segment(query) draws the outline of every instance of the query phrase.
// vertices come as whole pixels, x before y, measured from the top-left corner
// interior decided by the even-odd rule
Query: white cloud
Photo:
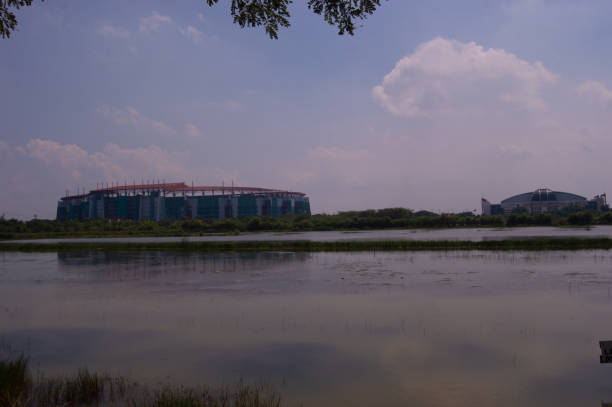
[[[72,174],[78,173],[81,178],[86,176],[90,182],[101,177],[107,180],[123,181],[130,180],[139,180],[143,177],[153,177],[161,179],[183,181],[191,180],[196,175],[206,174],[207,178],[200,181],[212,182],[216,180],[237,178],[238,174],[234,171],[228,171],[217,168],[205,168],[193,167],[189,165],[191,155],[189,151],[171,151],[152,145],[147,147],[123,148],[114,143],[107,143],[101,151],[91,153],[74,144],[62,144],[53,140],[35,139],[29,141],[25,147],[26,155],[49,166],[58,166]]]
[[[200,138],[204,137],[204,135],[198,127],[193,124],[189,123],[185,125],[185,133],[188,137],[193,138]]]
[[[124,109],[103,105],[98,107],[98,111],[107,119],[118,125],[130,125],[136,128],[148,131],[152,131],[159,134],[172,136],[176,135],[176,131],[171,127],[161,121],[153,119],[143,115],[139,111],[132,107],[128,107]]]
[[[158,30],[162,24],[171,23],[173,20],[168,16],[161,15],[157,12],[153,11],[152,15],[148,17],[144,17],[140,18],[140,23],[139,28],[142,33],[149,34],[153,32]]]
[[[203,23],[207,22],[206,21],[204,15],[202,13],[198,13],[198,20]]]
[[[576,89],[579,95],[592,102],[607,104],[612,102],[612,90],[610,89],[604,84],[598,81],[590,80],[584,82],[579,85]]]
[[[186,37],[190,40],[195,44],[197,44],[201,43],[203,37],[203,33],[200,30],[190,25],[184,28],[179,28],[180,33]]]
[[[26,146],[26,150],[29,155],[47,164],[58,163],[64,168],[69,169],[74,169],[91,165],[89,154],[81,148],[73,144],[63,145],[54,141],[39,139],[35,139],[28,142]]]
[[[105,37],[112,37],[126,39],[130,38],[131,35],[129,31],[120,27],[109,25],[104,25],[98,29],[98,34]]]
[[[540,89],[543,85],[554,83],[557,77],[538,62],[531,63],[501,49],[487,49],[473,42],[466,43],[442,38],[436,38],[419,46],[415,52],[401,59],[389,74],[385,76],[382,84],[373,88],[373,97],[381,105],[395,115],[408,116],[430,115],[439,113],[454,114],[464,112],[474,107],[483,107],[501,101],[525,109],[544,109],[546,105],[540,94]]]

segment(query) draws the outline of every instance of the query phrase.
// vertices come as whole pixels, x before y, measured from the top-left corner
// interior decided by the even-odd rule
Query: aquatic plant
[[[28,365],[28,359],[22,355],[13,360],[0,360],[0,407],[50,407],[65,406],[69,407],[101,405],[110,406],[157,407],[281,407],[281,396],[271,387],[264,384],[246,384],[241,382],[234,386],[214,389],[205,386],[189,387],[180,385],[160,384],[154,388],[122,377],[114,377],[81,369],[74,374],[62,377],[47,377],[41,374],[32,380]]]
[[[31,380],[27,366],[29,360],[22,355],[15,359],[8,361],[0,361],[0,406],[19,406],[26,405],[29,398],[29,390],[31,386]]]

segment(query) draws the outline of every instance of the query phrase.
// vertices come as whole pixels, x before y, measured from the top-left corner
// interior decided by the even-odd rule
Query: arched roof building
[[[158,183],[113,185],[95,189],[86,193],[65,196],[59,200],[57,208],[57,220],[109,219],[150,220],[175,219],[221,219],[254,216],[273,216],[311,214],[309,198],[301,192],[255,187],[223,186],[189,186],[182,182],[176,183]]]
[[[509,214],[518,209],[523,208],[530,214],[536,214],[559,211],[569,207],[573,207],[584,208],[593,206],[593,209],[599,209],[606,204],[606,199],[605,194],[596,197],[590,201],[585,197],[575,194],[566,192],[556,191],[546,188],[541,188],[534,191],[515,195],[505,199],[499,204],[491,204],[486,199],[482,198],[482,210],[484,215],[499,214]]]

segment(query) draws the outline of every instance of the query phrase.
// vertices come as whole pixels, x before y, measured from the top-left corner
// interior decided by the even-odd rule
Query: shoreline
[[[237,230],[221,232],[175,233],[86,233],[24,233],[0,234],[0,244],[24,240],[35,242],[39,240],[60,239],[98,239],[143,238],[181,238],[204,237],[249,236],[264,234],[288,235],[317,232],[336,232],[346,234],[354,234],[366,232],[385,231],[405,231],[409,232],[451,230],[470,230],[481,229],[503,231],[522,229],[547,228],[565,230],[591,230],[600,226],[610,226],[608,225],[534,225],[500,226],[471,225],[469,226],[439,227],[425,227],[407,228],[401,227],[391,228],[333,229],[297,230],[287,229],[276,229],[252,231],[243,231]]]
[[[52,243],[22,242],[18,243],[4,242],[0,243],[0,252],[56,252],[79,251],[164,251],[187,252],[252,252],[275,251],[314,252],[386,251],[419,251],[498,250],[608,250],[612,249],[612,238],[602,237],[589,238],[577,237],[561,237],[556,238],[508,239],[474,241],[464,240],[389,240],[315,241],[299,240],[277,241],[215,241],[193,242],[189,241],[173,242],[58,242]]]

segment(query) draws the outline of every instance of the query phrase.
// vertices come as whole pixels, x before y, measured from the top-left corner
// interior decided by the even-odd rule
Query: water
[[[612,225],[600,225],[602,226],[578,227],[531,227],[509,228],[467,228],[433,229],[380,230],[304,232],[278,233],[267,232],[263,233],[251,233],[239,235],[212,235],[181,237],[137,237],[115,238],[84,238],[16,240],[10,242],[25,243],[29,242],[44,243],[76,242],[112,242],[123,243],[136,242],[140,243],[145,242],[218,241],[293,241],[297,240],[320,241],[380,240],[468,240],[472,241],[510,239],[551,238],[584,237],[605,237],[612,238]]]
[[[287,405],[322,406],[463,406],[467,405],[526,406],[597,406],[612,399],[612,365],[600,364],[598,340],[612,339],[611,309],[612,251],[570,252],[273,253],[239,254],[181,254],[158,252],[120,253],[0,253],[0,352],[7,354],[26,351],[35,369],[48,373],[66,373],[83,366],[148,382],[167,381],[216,384],[265,380],[278,386]]]

